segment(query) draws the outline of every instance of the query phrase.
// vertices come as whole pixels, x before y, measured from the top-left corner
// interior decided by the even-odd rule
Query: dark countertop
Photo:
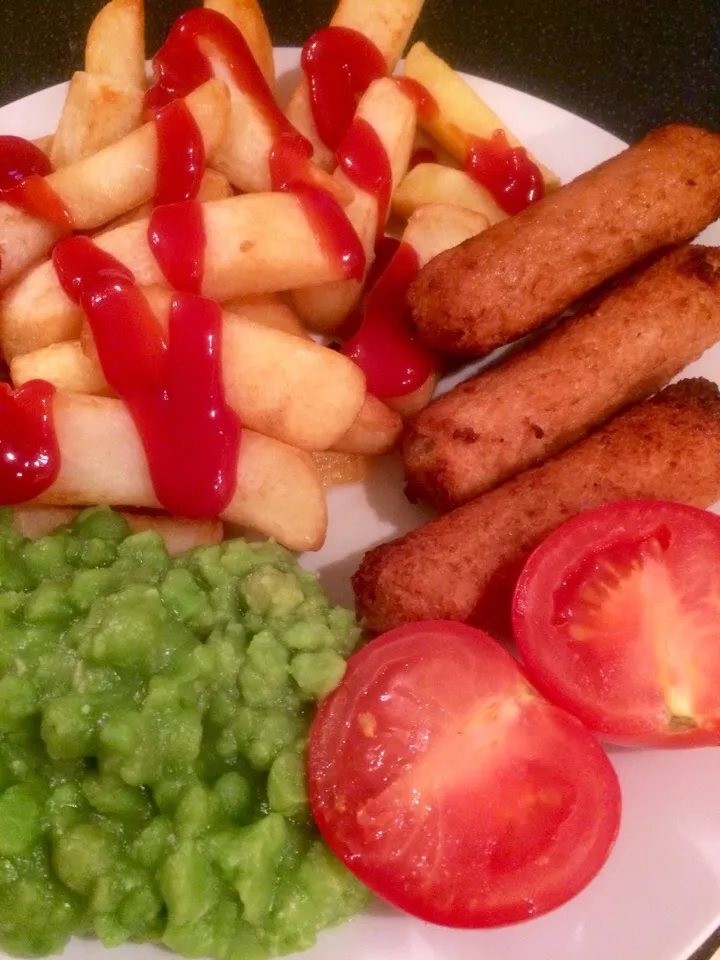
[[[636,139],[653,126],[672,120],[687,120],[720,130],[720,0],[546,0],[542,4],[516,0],[427,0],[419,33],[457,67],[521,89],[574,111],[626,140]],[[3,27],[0,31],[0,105],[68,77],[71,71],[81,66],[86,29],[102,0],[36,0],[28,4],[0,0]],[[328,20],[334,6],[333,0],[261,0],[276,45],[296,45]],[[188,6],[185,0],[148,0],[148,53],[154,52],[172,20]]]
[[[514,0],[427,0],[418,34],[458,68],[504,83],[565,107],[626,140],[634,140],[653,127],[669,121],[685,120],[720,130],[720,0],[546,0],[542,3]],[[73,70],[81,67],[86,30],[102,0],[36,0],[28,4],[0,0],[0,105],[67,78]],[[333,0],[260,0],[276,45],[298,45],[328,20],[335,5]],[[155,51],[172,21],[189,6],[186,0],[147,0],[148,55]],[[707,960],[720,945],[720,934],[691,960]]]

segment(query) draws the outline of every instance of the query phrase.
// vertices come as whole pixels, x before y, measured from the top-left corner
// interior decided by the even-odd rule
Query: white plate
[[[519,926],[489,931],[454,931],[422,924],[376,901],[366,914],[341,928],[323,934],[317,947],[302,956],[309,960],[432,960],[685,960],[720,923],[720,751],[707,749],[681,752],[611,752],[620,778],[624,803],[622,828],[616,847],[601,874],[574,901],[548,915]],[[331,493],[329,539],[321,552],[303,557],[304,565],[318,571],[335,601],[351,604],[349,578],[366,548],[417,525],[425,516],[403,498],[401,474],[396,464],[381,464],[369,485],[338,488]],[[623,149],[623,144],[616,138],[568,112],[517,91],[490,82],[467,78],[535,154],[567,180]],[[65,85],[57,86],[0,109],[0,132],[35,137],[53,130],[64,101]],[[720,381],[720,347],[715,347],[687,372]],[[279,49],[275,55],[284,89],[293,81],[287,74],[297,69],[299,50]],[[130,946],[116,949],[115,960],[141,960],[168,955],[150,948]],[[71,960],[88,960],[103,950],[94,943],[74,941],[65,955]],[[720,226],[714,225],[703,238],[720,245]]]

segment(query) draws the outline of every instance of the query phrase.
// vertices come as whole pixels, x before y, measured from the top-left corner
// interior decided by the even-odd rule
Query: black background
[[[627,140],[637,138],[649,129],[669,120],[689,120],[720,130],[720,0],[427,0],[418,33],[457,67],[524,90],[572,110]],[[101,0],[0,0],[0,105],[68,77],[72,70],[81,67],[85,32]],[[274,41],[279,45],[300,45],[310,32],[326,23],[334,6],[333,0],[264,0],[263,5]],[[188,6],[186,0],[147,0],[148,54],[155,51],[172,20]]]
[[[720,0],[428,0],[417,33],[458,68],[510,85],[565,107],[626,140],[634,140],[653,127],[672,120],[688,120],[720,131]],[[0,105],[67,78],[73,70],[82,67],[85,33],[102,0],[0,0]],[[327,22],[334,7],[334,0],[261,0],[275,45],[301,45],[309,34]],[[146,0],[149,56],[156,50],[172,21],[189,5],[186,0]],[[712,947],[708,944],[693,960],[709,958]]]

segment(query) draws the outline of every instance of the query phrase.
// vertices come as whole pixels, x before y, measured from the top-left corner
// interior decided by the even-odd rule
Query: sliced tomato
[[[720,743],[720,519],[707,511],[670,502],[652,501],[626,501],[606,506],[575,517],[549,536],[530,557],[518,581],[513,602],[513,631],[531,681],[554,702],[575,714],[585,725],[602,737],[625,745],[689,746]]]
[[[607,858],[619,827],[620,799],[617,777],[604,751],[576,719],[543,699],[532,689],[516,661],[488,635],[469,627],[445,621],[427,621],[395,629],[368,644],[350,659],[343,683],[321,706],[312,726],[309,757],[309,788],[314,817],[329,846],[363,883],[388,902],[427,921],[455,927],[488,927],[520,921],[544,913],[570,899],[592,879]]]

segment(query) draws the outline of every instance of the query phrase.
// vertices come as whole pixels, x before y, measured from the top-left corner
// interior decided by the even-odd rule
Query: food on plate
[[[196,453],[190,440],[190,425],[182,421],[177,425],[179,446],[186,442],[188,462],[181,465],[187,476],[169,477],[163,472],[174,468],[174,463],[155,465],[159,478],[153,478],[139,430],[125,404],[118,399],[58,393],[54,397],[51,412],[58,449],[57,474],[49,485],[37,495],[38,502],[51,505],[100,504],[155,508],[168,505],[158,495],[190,497],[193,486],[202,483],[191,476]],[[222,518],[241,527],[257,531],[296,551],[319,549],[325,539],[327,511],[320,477],[309,455],[297,448],[243,428],[240,454],[237,458],[229,502],[219,512]],[[187,508],[202,501],[196,493]],[[174,479],[178,482],[179,492],[172,485]]]
[[[718,655],[717,591],[720,580],[720,518],[711,512],[675,503],[641,500],[607,505],[570,520],[547,538],[529,558],[519,578],[514,597],[512,619],[514,636],[533,685],[553,701],[571,712],[599,737],[631,746],[691,746],[720,743],[720,666]]]
[[[392,78],[381,78],[372,83],[360,100],[350,127],[337,149],[338,165],[333,176],[353,197],[345,212],[362,243],[367,264],[371,263],[376,240],[383,235],[390,208],[390,201],[395,187],[406,174],[415,133],[417,108],[414,101]],[[362,276],[297,290],[293,296],[293,305],[303,320],[314,329],[323,332],[332,332],[338,328],[357,305],[362,294],[365,273]]]
[[[315,209],[291,194],[263,193],[239,196],[202,205],[199,213],[205,240],[200,251],[192,250],[198,218],[196,208],[177,205],[158,208],[150,219],[136,221],[95,238],[94,243],[130,270],[140,285],[198,286],[203,295],[221,301],[252,294],[277,292],[299,284],[320,283],[345,277],[354,270],[356,253],[362,261],[362,251],[354,233],[343,234],[341,250],[349,252],[347,260],[329,253],[312,217]],[[82,311],[71,301],[61,287],[52,261],[46,261],[25,274],[6,294],[0,306],[2,313],[1,339],[4,353],[9,358],[61,340],[76,339],[82,323]],[[191,251],[188,258],[193,271],[183,271],[187,260],[178,261],[170,239],[187,236]],[[163,247],[149,241],[148,227],[154,221],[171,235]]]
[[[539,463],[573,443],[622,408],[649,396],[720,339],[720,249],[685,245],[623,280],[571,317],[563,320],[543,339],[465,381],[435,401],[410,424],[403,443],[403,456],[409,490],[440,509],[448,509],[483,493],[522,470]]]
[[[481,185],[462,170],[432,162],[423,162],[413,167],[398,186],[393,196],[393,212],[404,219],[409,219],[413,213],[429,204],[446,204],[473,210],[485,216],[491,224],[506,218],[507,214],[500,209]]]
[[[637,144],[476,237],[443,254],[425,267],[410,288],[409,298],[420,339],[429,347],[456,357],[478,357],[523,336],[559,314],[597,286],[657,250],[689,240],[720,214],[720,134],[678,123],[655,130]]]
[[[303,75],[288,104],[287,115],[293,124],[312,144],[314,163],[325,170],[333,170],[338,162],[335,153],[354,116],[357,100],[374,79],[392,73],[402,54],[424,4],[423,0],[340,0],[328,28],[317,31],[304,46],[301,61]]]
[[[400,628],[372,641],[349,659],[344,680],[320,706],[310,731],[309,792],[314,817],[329,846],[359,879],[387,901],[427,921],[455,927],[491,927],[536,917],[572,898],[602,868],[617,834],[620,815],[620,787],[608,757],[581,723],[537,694],[511,656],[489,637],[472,628],[443,621],[427,621]]]
[[[273,91],[275,87],[275,70],[272,40],[260,6],[256,0],[204,0],[203,6],[228,18],[242,34],[250,50],[253,58],[259,67],[267,84]]]
[[[103,508],[83,512],[72,524],[34,542],[25,541],[6,516],[0,533],[3,645],[0,667],[0,949],[18,956],[60,953],[72,934],[96,936],[107,948],[135,941],[161,945],[190,957],[264,957],[310,947],[318,931],[359,911],[367,901],[367,893],[324,845],[312,823],[303,774],[307,733],[314,704],[337,684],[359,635],[351,613],[330,605],[315,578],[278,545],[237,541],[201,548],[172,561],[156,532],[131,534],[125,519]]]
[[[353,360],[365,373],[367,388],[373,396],[379,397],[404,417],[412,416],[428,404],[436,386],[438,365],[434,357],[413,339],[406,299],[408,286],[421,267],[439,253],[486,229],[488,222],[484,216],[474,211],[450,205],[429,204],[417,210],[407,223],[401,241],[384,269],[370,287],[360,313],[358,328],[343,344],[342,352]]]
[[[222,351],[222,374],[225,399],[244,425],[251,429],[307,450],[325,450],[347,433],[358,415],[366,398],[365,383],[359,368],[337,352],[315,343],[223,311],[221,323]],[[30,380],[41,378],[53,383],[57,389],[70,392],[112,395],[90,332],[85,349],[77,340],[60,343],[15,358],[10,364],[12,380],[16,387]],[[172,294],[159,288],[146,288],[143,294],[160,326],[167,331]]]
[[[95,17],[88,31],[85,50],[85,69],[91,75],[108,77],[119,86],[146,89],[145,59],[144,7],[143,0],[110,0]]]
[[[279,294],[265,294],[245,297],[240,297],[225,301],[224,308],[229,312],[248,320],[283,331],[306,339],[310,339],[310,334],[297,315]]]
[[[416,42],[405,59],[404,75],[422,86],[429,96],[432,106],[419,117],[419,123],[458,163],[462,164],[485,191],[490,208],[495,208],[494,219],[517,213],[529,202],[538,199],[559,185],[558,176],[538,162],[536,158],[523,147],[516,136],[490,107],[452,67],[431,51],[424,42]]]
[[[479,498],[429,522],[396,541],[380,545],[367,553],[353,579],[358,612],[369,629],[378,633],[411,621],[438,618],[469,622],[500,638],[509,634],[510,597],[527,554],[568,518],[606,503],[629,499],[665,499],[705,508],[720,499],[720,393],[716,385],[700,378],[681,381],[610,421],[596,433],[538,467],[522,473]]]
[[[17,206],[6,193],[0,193],[0,289],[45,255],[60,236],[70,230],[89,230],[99,227],[151,199],[156,194],[160,181],[156,121],[151,121],[104,149],[57,171],[46,173],[35,185],[40,188],[38,194],[23,195]],[[211,157],[223,134],[227,121],[228,93],[224,83],[210,80],[186,96],[183,107],[177,107],[193,126],[198,142],[196,148]]]
[[[226,177],[217,171],[208,167],[203,174],[197,193],[196,200],[201,203],[228,198],[234,195],[233,189]],[[125,224],[144,219],[149,218],[155,205],[153,202],[148,202],[117,218],[104,226],[99,230],[94,232],[95,237],[101,235]]]
[[[71,79],[62,114],[48,153],[52,166],[56,170],[84,158],[121,139],[142,124],[145,91],[144,12],[143,0],[111,0],[96,16],[88,32],[85,54],[85,70],[76,72]]]
[[[173,25],[164,43],[153,59],[154,84],[147,93],[146,104],[150,112],[162,111],[169,101],[185,95],[213,76],[225,81],[230,99],[228,122],[221,142],[210,160],[239,190],[256,192],[284,188],[290,179],[316,185],[341,199],[326,172],[314,166],[310,160],[311,148],[283,114],[242,32],[223,12],[205,7],[190,9],[179,17]],[[240,13],[242,17],[253,21],[262,15],[256,5],[248,3]],[[248,25],[248,33],[257,33],[256,27]]]
[[[195,520],[154,514],[134,512],[119,512],[133,534],[151,530],[160,535],[169,555],[175,557],[195,548],[219,543],[223,540],[224,532],[222,522],[216,519],[206,520]],[[52,507],[31,505],[16,507],[13,511],[13,527],[24,537],[30,540],[37,540],[74,521],[81,511],[78,507]]]
[[[332,450],[336,452],[374,456],[390,452],[396,444],[402,431],[403,425],[401,415],[368,392],[357,417],[347,432],[333,444]]]

